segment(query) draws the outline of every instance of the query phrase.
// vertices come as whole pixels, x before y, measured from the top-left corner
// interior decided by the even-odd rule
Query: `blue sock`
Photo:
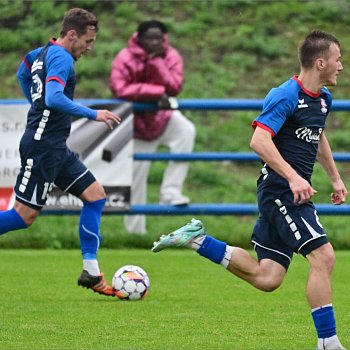
[[[205,257],[218,264],[221,262],[224,257],[226,249],[226,243],[225,243],[214,238],[208,235],[207,235],[204,240],[201,246],[197,251],[197,253],[204,257]]]
[[[336,324],[333,307],[330,305],[331,306],[327,306],[319,308],[312,312],[312,315],[317,333],[318,334],[318,338],[328,338],[333,336],[336,335]]]
[[[85,202],[81,212],[80,218],[79,229],[79,234],[83,259],[91,260],[96,259],[96,255],[101,241],[100,228],[100,221],[103,209],[106,199],[102,199],[97,201],[91,202]]]
[[[28,226],[14,208],[13,209],[6,211],[1,211],[0,214],[0,235],[1,235],[9,231],[10,231],[27,228]]]

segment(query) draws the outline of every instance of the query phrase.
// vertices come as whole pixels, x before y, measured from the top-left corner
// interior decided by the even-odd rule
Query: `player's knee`
[[[31,226],[34,222],[37,217],[37,214],[32,212],[28,212],[30,213],[19,213],[20,216],[24,222],[27,226],[27,228]]]
[[[312,267],[312,268],[320,270],[326,270],[330,272],[332,272],[336,259],[334,251],[330,243],[327,244],[323,246],[322,246],[311,253],[307,256],[308,259]]]
[[[26,216],[24,219],[24,220],[28,227],[29,227],[33,224],[36,219],[37,215],[28,215],[30,216]]]
[[[104,189],[102,185],[97,181],[96,181],[88,187],[82,194],[80,197],[83,201],[93,202],[99,200],[104,199],[106,198],[106,194]]]
[[[31,226],[36,219],[39,214],[39,211],[37,210],[32,209],[21,203],[17,202],[16,202],[14,206],[14,208],[18,214],[27,226],[27,227]]]
[[[333,270],[334,264],[335,266],[336,258],[333,250],[331,251],[327,254],[325,258],[326,258],[326,259],[325,263],[327,267],[329,270]]]
[[[319,264],[321,268],[326,269],[329,271],[332,271],[334,267],[336,259],[333,249],[329,250],[327,250],[321,255],[320,262]]]
[[[259,289],[265,292],[272,292],[279,288],[282,282],[282,280],[280,280],[269,278],[264,281],[261,284]]]
[[[98,196],[97,200],[106,198],[106,194],[104,188],[100,182],[96,181],[93,188],[94,189],[93,193],[94,193],[97,198]]]

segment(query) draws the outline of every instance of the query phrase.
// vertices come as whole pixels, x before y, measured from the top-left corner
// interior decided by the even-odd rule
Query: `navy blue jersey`
[[[263,128],[271,133],[273,137],[272,139],[283,158],[298,172],[298,174],[310,182],[317,154],[319,141],[326,124],[326,119],[332,104],[332,98],[330,92],[325,86],[319,93],[315,94],[305,89],[300,81],[297,77],[293,77],[278,87],[271,90],[265,99],[262,112],[253,123],[253,126],[258,126]],[[284,185],[288,186],[287,181],[277,174],[266,165],[263,169],[261,178],[265,181],[259,181],[259,188],[269,186],[286,184]]]
[[[21,143],[47,147],[63,148],[70,132],[71,122],[71,116],[84,117],[91,119],[96,119],[97,111],[74,102],[73,98],[76,81],[74,69],[74,58],[64,47],[56,43],[55,39],[51,39],[49,43],[44,47],[33,50],[26,55],[17,72],[17,76],[23,91],[28,100],[31,104],[27,119],[27,127],[23,137]]]
[[[72,101],[76,82],[74,67],[74,60],[71,54],[63,47],[51,40],[46,46],[38,50],[35,50],[26,56],[26,62],[30,65],[32,78],[31,93],[32,102],[31,107],[28,113],[26,130],[22,140],[23,143],[31,143],[35,140],[43,146],[65,147],[65,142],[69,135],[71,126],[71,115],[67,114],[63,111],[48,108],[45,102],[46,87],[46,83],[52,80],[56,81],[64,86],[63,94]],[[33,55],[37,56],[33,61]]]

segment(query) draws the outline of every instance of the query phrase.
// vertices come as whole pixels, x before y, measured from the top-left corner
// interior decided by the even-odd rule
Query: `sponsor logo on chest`
[[[298,128],[295,132],[296,135],[298,139],[300,139],[310,143],[318,143],[323,130],[324,129],[320,128],[317,130],[316,131],[311,129],[307,127],[301,127],[303,128]]]

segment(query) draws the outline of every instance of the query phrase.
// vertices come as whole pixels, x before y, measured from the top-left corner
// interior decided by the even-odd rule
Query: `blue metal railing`
[[[152,215],[160,215],[164,216],[169,215],[214,215],[218,216],[231,215],[258,215],[258,208],[256,204],[244,203],[227,203],[229,204],[221,203],[195,203],[184,206],[176,206],[152,204],[139,205],[137,204],[130,206],[130,209],[114,211],[108,211],[104,212],[104,215],[117,215],[115,214],[124,215],[135,215],[139,214]],[[344,216],[350,214],[350,205],[345,204],[340,206],[336,206],[329,204],[315,204],[319,215],[331,215]],[[78,215],[81,210],[64,210],[56,209],[58,210],[43,211],[42,215]]]
[[[178,109],[183,110],[261,110],[263,105],[263,99],[178,99]],[[87,105],[110,104],[118,104],[124,101],[123,100],[117,99],[77,99],[74,101]],[[334,111],[350,111],[350,100],[343,100],[339,99],[337,100],[333,100],[332,109]],[[133,110],[157,110],[157,103],[145,103],[133,102]],[[29,102],[24,99],[0,99],[0,105],[3,104],[7,105],[12,104],[26,104]]]
[[[129,209],[105,214],[122,214],[171,215],[255,215],[259,213],[256,204],[239,203],[225,204],[220,203],[216,204],[198,204],[183,206],[173,206],[153,204],[137,205],[132,205]],[[178,154],[160,153],[144,153],[134,154],[134,160],[166,161],[170,160],[179,161],[258,161],[259,159],[257,155],[251,152],[206,152],[204,153]],[[178,109],[183,110],[261,110],[263,105],[263,99],[180,99]],[[320,215],[350,215],[350,205],[346,205],[336,206],[328,204],[318,204],[316,207]],[[124,100],[117,99],[77,99],[76,101],[86,105],[110,105],[122,103]],[[350,100],[333,100],[332,111],[350,111]],[[133,103],[133,110],[157,110],[157,104],[155,103]],[[334,160],[338,162],[350,162],[350,153],[333,153]],[[10,99],[6,100],[0,99],[0,104],[10,105],[11,104],[27,104],[28,102],[23,99]],[[58,210],[49,214],[75,214],[80,213],[77,211],[62,211]]]
[[[138,153],[134,154],[133,158],[134,160],[143,161],[147,160],[152,161],[167,161],[171,160],[176,161],[231,161],[244,162],[259,161],[260,159],[255,153],[251,152],[199,152],[195,153],[183,153],[179,154],[165,153]],[[334,152],[333,157],[336,162],[350,162],[350,153],[340,153]]]

